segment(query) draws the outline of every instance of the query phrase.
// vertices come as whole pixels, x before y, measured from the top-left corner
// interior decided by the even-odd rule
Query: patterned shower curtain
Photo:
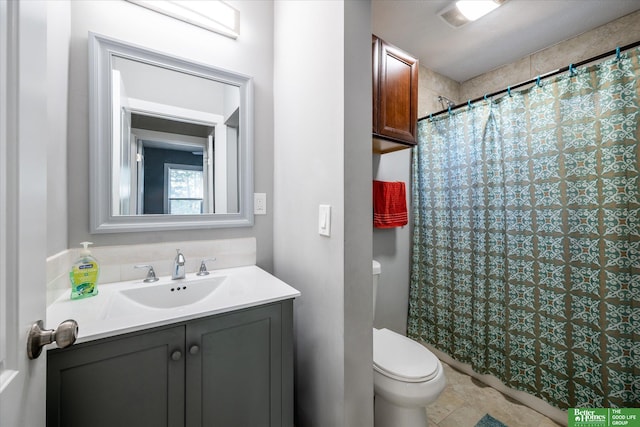
[[[510,387],[528,392],[560,408],[579,407],[640,407],[640,119],[639,49],[590,67],[579,69],[493,101],[480,102],[460,111],[419,122],[419,142],[413,157],[413,246],[408,329],[410,337],[425,341],[483,374],[492,374]]]

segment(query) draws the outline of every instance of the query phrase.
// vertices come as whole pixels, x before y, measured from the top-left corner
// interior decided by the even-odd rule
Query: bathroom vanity
[[[297,291],[255,266],[214,271],[205,280],[194,276],[177,282],[164,277],[157,283],[126,282],[102,286],[99,296],[79,301],[69,301],[64,297],[52,304],[47,314],[54,318],[75,317],[80,326],[78,344],[68,348],[48,350],[47,387],[47,426],[212,426],[293,426],[293,377],[292,314],[293,298],[299,295]],[[130,302],[130,291],[138,292]]]
[[[184,257],[181,253],[180,269],[154,283],[145,283],[140,279],[99,285],[99,295],[70,302],[68,292],[48,306],[46,322],[50,327],[72,318],[79,325],[75,346],[47,350],[47,427],[68,427],[293,426],[293,388],[292,305],[299,292],[256,266],[230,262],[241,267],[214,270],[201,276],[184,273]],[[88,33],[90,124],[91,206],[90,223],[91,233],[149,232],[212,228],[246,227],[253,226],[253,77],[98,34]],[[122,261],[105,277],[122,277],[119,272],[158,263],[148,261],[163,249],[152,247]],[[175,171],[179,188],[180,176],[193,177],[193,193],[173,191],[171,175]],[[157,201],[144,196],[163,194]],[[152,162],[159,150],[166,154]],[[153,191],[141,185],[157,184]],[[110,251],[106,259],[119,258]],[[165,90],[180,86],[180,91]]]

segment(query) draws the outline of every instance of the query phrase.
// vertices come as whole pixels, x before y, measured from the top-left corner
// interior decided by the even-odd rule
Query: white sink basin
[[[222,283],[227,278],[223,276],[219,276],[204,280],[184,282],[185,281],[166,284],[136,288],[127,289],[120,291],[121,295],[137,303],[151,308],[162,309],[169,309],[193,304],[202,301],[211,295]]]
[[[207,276],[198,276],[194,273],[188,274],[186,279],[172,280],[168,277],[161,277],[157,283],[144,283],[140,280],[118,282],[100,285],[98,296],[77,300],[70,300],[67,291],[47,308],[47,326],[56,325],[67,319],[75,319],[79,325],[79,331],[76,343],[85,342],[149,328],[161,326],[269,303],[299,296],[298,291],[256,266],[245,266],[216,270]]]

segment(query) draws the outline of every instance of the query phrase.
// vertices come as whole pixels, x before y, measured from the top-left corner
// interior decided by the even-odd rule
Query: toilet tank
[[[373,309],[374,315],[375,317],[376,303],[377,294],[379,275],[380,277],[381,271],[381,266],[379,262],[375,260],[372,261],[372,265],[373,283],[372,281],[373,289]]]

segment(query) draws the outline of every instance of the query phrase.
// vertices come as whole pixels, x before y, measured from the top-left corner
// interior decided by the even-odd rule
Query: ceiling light
[[[497,8],[500,5],[491,0],[460,0],[455,3],[457,9],[470,21],[474,21],[487,14]]]
[[[239,11],[222,1],[216,0],[203,1],[193,0],[126,0],[130,2],[166,15],[174,18],[235,39],[239,34]]]
[[[437,14],[452,27],[457,28],[476,20],[492,11],[507,1],[508,0],[460,0],[455,2]]]

